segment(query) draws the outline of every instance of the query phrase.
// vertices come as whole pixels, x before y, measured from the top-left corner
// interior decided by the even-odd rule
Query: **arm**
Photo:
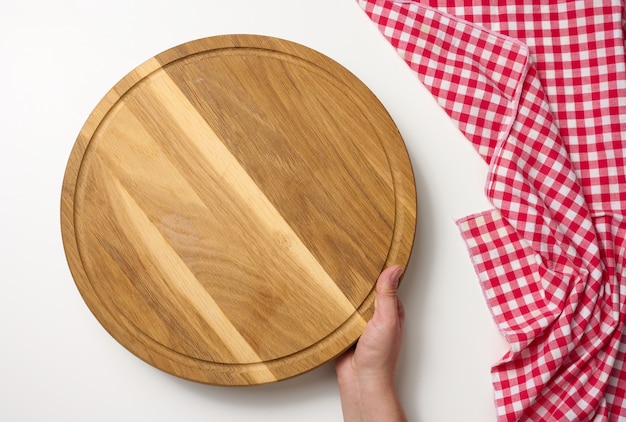
[[[376,284],[375,310],[355,348],[350,349],[336,360],[335,365],[341,397],[343,415],[346,422],[362,422],[371,421],[402,422],[406,420],[395,386],[395,374],[402,341],[402,328],[404,317],[404,311],[401,303],[397,297],[397,287],[402,268],[398,266],[391,266],[382,272]]]

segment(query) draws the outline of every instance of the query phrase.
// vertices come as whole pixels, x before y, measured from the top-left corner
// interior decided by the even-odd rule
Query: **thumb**
[[[399,316],[397,293],[398,286],[400,277],[403,271],[402,267],[395,265],[384,270],[380,275],[377,281],[376,288],[376,294],[374,314],[374,318],[390,321],[396,320]]]

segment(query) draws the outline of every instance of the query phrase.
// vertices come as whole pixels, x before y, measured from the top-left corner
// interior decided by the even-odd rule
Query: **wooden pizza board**
[[[67,260],[80,293],[103,327],[128,350],[155,367],[186,379],[218,385],[247,385],[268,383],[300,374],[331,360],[357,340],[372,313],[375,281],[382,268],[395,263],[407,265],[413,244],[416,219],[416,195],[412,169],[403,140],[388,113],[367,87],[342,66],[312,49],[284,40],[250,34],[205,38],[170,49],[140,65],[120,81],[95,108],[79,134],[67,166],[62,192],[61,225]]]

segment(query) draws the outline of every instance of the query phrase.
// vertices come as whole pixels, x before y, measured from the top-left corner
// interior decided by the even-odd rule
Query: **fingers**
[[[399,265],[394,265],[384,270],[380,275],[377,282],[376,287],[375,313],[375,317],[390,321],[401,320],[404,314],[404,311],[401,304],[397,298],[397,292],[399,280],[403,270]]]

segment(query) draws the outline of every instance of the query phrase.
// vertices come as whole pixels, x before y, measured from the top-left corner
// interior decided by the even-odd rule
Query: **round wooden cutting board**
[[[170,49],[139,66],[119,82],[96,107],[81,130],[68,162],[62,191],[61,220],[64,246],[72,275],[87,305],[107,331],[128,350],[156,367],[183,378],[217,385],[247,385],[271,382],[298,375],[334,358],[357,340],[372,313],[375,281],[383,268],[394,263],[407,265],[413,244],[416,219],[416,196],[412,168],[402,138],[383,106],[361,81],[334,61],[306,47],[283,40],[259,36],[241,35],[205,38]]]

